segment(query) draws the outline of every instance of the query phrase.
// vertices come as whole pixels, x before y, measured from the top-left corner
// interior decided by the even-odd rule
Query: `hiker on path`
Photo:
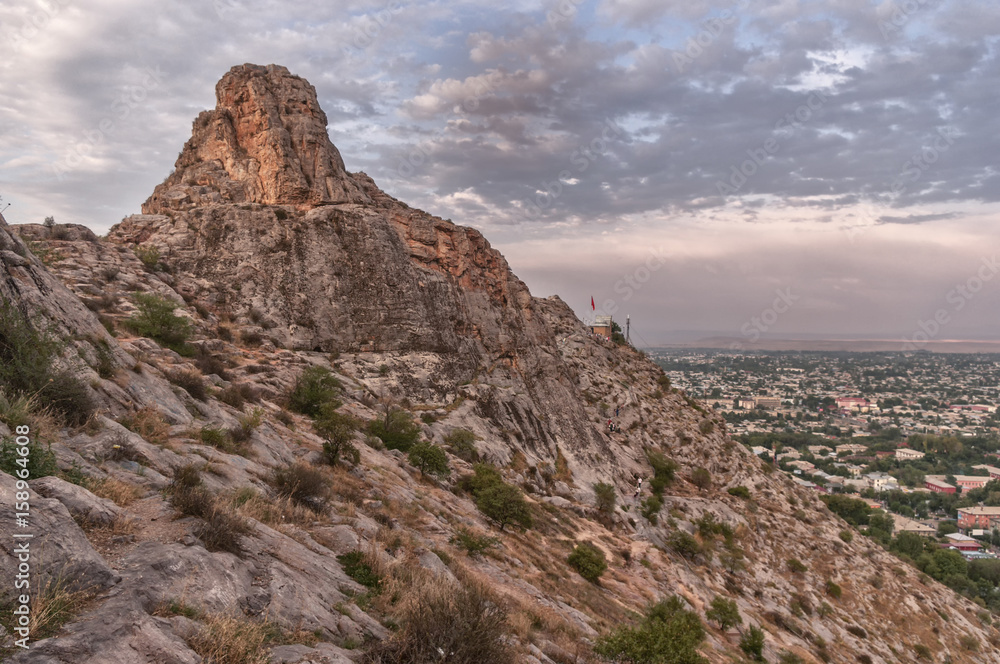
[[[634,500],[638,500],[638,498],[642,490],[642,480],[641,476],[638,480],[638,484],[634,494],[633,497]]]

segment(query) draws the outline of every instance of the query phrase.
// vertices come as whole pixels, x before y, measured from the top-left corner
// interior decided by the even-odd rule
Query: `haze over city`
[[[862,0],[813,2],[614,0],[549,3],[419,2],[273,3],[250,1],[124,3],[107,0],[16,1],[0,8],[10,47],[0,69],[0,192],[9,222],[83,223],[99,233],[138,209],[153,187],[169,173],[197,111],[214,107],[213,83],[236,62],[278,63],[313,82],[348,170],[367,172],[384,190],[416,207],[482,230],[536,295],[560,294],[582,318],[602,313],[629,314],[643,344],[704,337],[826,337],[995,339],[1000,298],[993,238],[1000,182],[996,169],[999,7],[991,2],[873,2]]]

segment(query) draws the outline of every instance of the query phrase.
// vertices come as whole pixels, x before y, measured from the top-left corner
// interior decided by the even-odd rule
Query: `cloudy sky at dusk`
[[[550,2],[416,1],[341,2],[250,0],[131,2],[119,0],[9,0],[0,9],[7,41],[0,67],[0,193],[9,223],[39,222],[48,215],[102,232],[138,207],[170,170],[198,112],[214,106],[214,84],[233,64],[281,64],[314,83],[348,170],[368,172],[385,191],[419,208],[482,230],[537,295],[559,294],[586,318],[591,304],[631,318],[648,343],[701,335],[850,335],[898,339],[933,328],[932,338],[1000,338],[1000,281],[996,236],[1000,191],[1000,7],[994,0],[598,0]],[[947,320],[936,329],[926,323],[943,311]]]

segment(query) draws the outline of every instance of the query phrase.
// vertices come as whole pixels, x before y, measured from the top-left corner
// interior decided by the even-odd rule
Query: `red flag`
[[[594,311],[596,311],[595,303],[594,300],[593,295],[591,299],[592,309]]]

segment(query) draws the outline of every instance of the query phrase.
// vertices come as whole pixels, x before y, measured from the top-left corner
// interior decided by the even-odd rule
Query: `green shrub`
[[[529,508],[520,489],[512,485],[501,482],[492,484],[478,492],[475,496],[475,503],[477,507],[484,515],[490,519],[503,531],[506,525],[515,524],[525,528],[530,528],[533,522],[531,517]]]
[[[357,550],[337,556],[338,561],[340,562],[346,574],[358,583],[378,592],[383,582],[382,576],[377,573],[369,563],[366,556],[363,552]]]
[[[612,484],[601,482],[593,484],[593,488],[595,495],[595,505],[599,512],[606,516],[610,515],[614,512],[617,495],[616,489]]]
[[[745,486],[741,486],[731,487],[726,490],[731,495],[738,497],[745,500],[750,500],[750,493],[749,489]]]
[[[497,469],[489,464],[478,463],[473,466],[474,474],[463,476],[458,483],[459,488],[475,496],[488,487],[497,484],[502,484],[503,480],[501,475]]]
[[[190,322],[185,318],[174,313],[178,305],[171,300],[149,293],[138,293],[134,296],[138,311],[126,321],[127,326],[137,335],[149,338],[181,354],[190,354],[190,349],[185,345],[192,332]]]
[[[200,431],[199,436],[202,442],[208,445],[218,448],[223,449],[228,446],[229,442],[226,432],[221,428],[208,426],[204,426]]]
[[[483,535],[477,535],[465,528],[458,528],[455,533],[450,542],[462,548],[472,557],[478,556],[493,548],[500,547],[500,542],[499,538]]]
[[[922,644],[917,644],[912,647],[918,659],[927,660],[932,660],[932,652],[926,645]]]
[[[161,254],[159,248],[153,245],[140,245],[134,248],[135,254],[146,268],[151,271],[155,271],[159,265]]]
[[[410,463],[421,471],[421,475],[428,473],[439,476],[446,476],[450,474],[447,456],[441,448],[429,442],[423,441],[411,446],[408,457]]]
[[[455,456],[468,462],[473,463],[479,461],[479,454],[475,446],[476,435],[468,429],[455,429],[444,437],[444,442]]]
[[[707,469],[700,467],[693,469],[691,476],[691,482],[700,490],[705,490],[711,486],[711,474]]]
[[[786,561],[787,567],[791,573],[802,573],[808,570],[807,566],[797,559],[795,558],[791,558]]]
[[[858,637],[866,640],[868,635],[865,629],[859,626],[855,625],[850,625],[845,628],[848,632]]]
[[[651,450],[647,452],[647,460],[653,470],[653,478],[649,481],[649,486],[652,493],[657,496],[662,496],[664,489],[674,481],[677,465],[675,462],[656,450]]]
[[[836,583],[831,580],[827,580],[825,586],[825,591],[827,594],[835,599],[840,599],[842,596],[842,588]]]
[[[0,390],[10,399],[24,398],[30,401],[34,399],[41,408],[49,408],[66,423],[72,425],[82,425],[93,414],[95,406],[83,382],[72,372],[55,368],[54,363],[64,346],[49,331],[36,329],[22,313],[5,299],[0,305]]]
[[[743,620],[739,613],[736,601],[727,599],[721,596],[716,596],[712,601],[710,607],[706,613],[706,619],[717,622],[721,630],[727,630],[737,625],[742,624]]]
[[[796,654],[789,651],[781,651],[779,654],[779,658],[778,660],[779,664],[804,664],[804,662],[800,656]]]
[[[658,494],[653,494],[641,501],[640,510],[641,515],[654,525],[657,523],[657,515],[662,508],[663,504],[662,500]]]
[[[699,431],[704,435],[710,434],[714,431],[715,423],[714,421],[708,419],[704,419],[699,424]]]
[[[853,539],[853,533],[848,530],[842,530],[839,534],[839,538],[846,543],[850,543]]]
[[[676,595],[651,607],[638,626],[632,627],[620,627],[609,634],[598,638],[594,651],[603,657],[616,661],[623,661],[635,664],[704,664],[708,661],[698,653],[697,649],[705,637],[704,627],[696,614],[685,608],[684,602]]]
[[[390,408],[386,412],[384,417],[369,422],[368,429],[371,434],[382,440],[387,449],[396,449],[406,452],[418,441],[420,434],[420,427],[413,420],[409,412],[398,408]]]
[[[765,638],[764,631],[757,626],[752,626],[740,637],[739,647],[752,661],[764,661],[763,654],[763,649],[765,642]]]
[[[582,542],[573,549],[567,560],[568,564],[572,567],[585,579],[593,583],[597,582],[600,577],[608,567],[605,555],[601,549],[589,542]]]
[[[316,511],[324,509],[330,494],[330,485],[326,475],[319,470],[302,462],[273,470],[270,482],[278,494],[289,498],[298,503]]]
[[[702,552],[701,546],[693,536],[684,531],[678,530],[670,536],[667,543],[673,550],[686,559],[693,560],[696,556]]]
[[[297,380],[289,396],[289,409],[311,417],[316,417],[324,404],[336,401],[341,391],[342,386],[340,381],[328,370],[322,367],[312,366],[303,371]]]
[[[21,457],[17,451],[20,446],[15,445],[15,438],[7,438],[0,442],[0,470],[17,478],[17,472],[27,470],[29,476],[23,479],[36,479],[42,477],[55,475],[59,473],[55,455],[52,451],[50,444],[43,445],[35,439],[28,446],[28,457]]]
[[[327,402],[321,406],[313,425],[316,433],[324,439],[323,448],[325,460],[332,465],[337,465],[342,458],[352,465],[356,465],[360,460],[360,452],[352,441],[360,423],[357,419],[350,415],[337,411],[337,402]]]

